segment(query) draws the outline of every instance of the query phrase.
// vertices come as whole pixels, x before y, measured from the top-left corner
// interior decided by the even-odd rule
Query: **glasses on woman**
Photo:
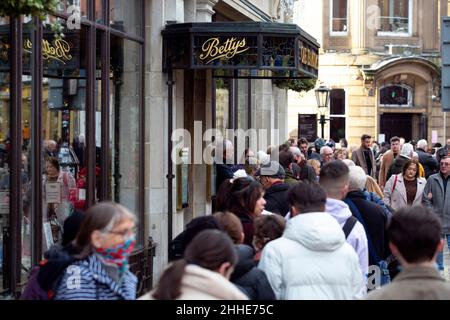
[[[134,235],[135,235],[137,231],[137,227],[133,227],[133,228],[120,231],[115,231],[113,230],[106,232],[112,234],[121,235],[123,237]]]

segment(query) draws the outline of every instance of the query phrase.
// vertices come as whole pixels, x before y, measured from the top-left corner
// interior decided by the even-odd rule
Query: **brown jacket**
[[[395,158],[393,153],[392,150],[389,150],[382,156],[381,161],[378,182],[379,186],[383,189],[386,183],[386,181],[387,173]]]
[[[368,173],[368,169],[366,161],[362,148],[361,147],[357,149],[352,153],[352,160],[356,165],[362,167],[366,174]],[[371,149],[369,149],[369,153],[372,165],[371,177],[376,178],[376,166],[374,157],[373,153]]]
[[[392,283],[370,293],[366,298],[369,300],[450,300],[450,284],[446,283],[446,279],[442,278],[436,269],[432,267],[420,266],[406,268],[395,277]]]

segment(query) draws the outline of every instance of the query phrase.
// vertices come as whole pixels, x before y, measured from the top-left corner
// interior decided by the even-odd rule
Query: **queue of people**
[[[136,297],[137,278],[129,271],[128,259],[135,244],[135,215],[122,206],[112,203],[101,203],[89,208],[72,239],[56,250],[63,250],[66,257],[43,288],[38,275],[46,272],[45,263],[31,277],[23,298],[34,299],[44,292],[48,298],[60,300],[107,300],[128,299],[155,300],[188,299],[267,300],[316,299],[337,300],[368,299],[450,299],[450,287],[440,273],[444,268],[442,250],[446,240],[450,244],[450,205],[445,201],[448,190],[447,185],[450,175],[450,156],[441,153],[439,160],[429,154],[426,140],[420,140],[415,151],[412,143],[402,143],[400,138],[392,137],[390,149],[373,148],[370,135],[362,135],[360,147],[349,154],[345,140],[340,143],[340,149],[332,141],[315,141],[315,151],[308,148],[309,142],[302,139],[258,152],[247,150],[240,166],[229,163],[234,151],[232,143],[226,140],[217,142],[216,155],[217,178],[216,211],[213,215],[200,216],[190,221],[183,232],[175,237],[170,245],[169,264],[155,284],[153,290],[140,297]],[[57,165],[49,162],[48,179],[59,179]],[[319,169],[309,166],[308,161],[319,162]],[[45,262],[54,266],[51,254]],[[74,271],[80,276],[73,282]],[[420,173],[420,164],[423,168],[424,178]]]

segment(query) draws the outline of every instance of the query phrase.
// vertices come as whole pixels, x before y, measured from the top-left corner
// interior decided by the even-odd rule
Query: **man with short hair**
[[[374,157],[373,153],[371,149],[371,136],[364,133],[361,137],[361,147],[355,150],[352,154],[352,159],[356,165],[361,167],[365,171],[367,175],[371,176],[376,179],[376,166]]]
[[[400,138],[396,136],[395,136],[390,139],[390,150],[389,150],[382,155],[380,160],[381,162],[379,173],[378,182],[381,189],[383,190],[385,185],[387,181],[386,177],[387,173],[395,158],[399,155],[400,151]]]
[[[361,269],[365,278],[368,273],[368,246],[366,234],[364,228],[361,223],[354,218],[347,204],[341,200],[347,195],[349,183],[349,170],[347,165],[341,161],[332,161],[324,165],[321,169],[319,183],[327,194],[326,211],[339,223],[345,234],[347,242],[353,247],[358,256]]]
[[[419,161],[423,166],[425,173],[425,178],[427,179],[433,174],[437,173],[439,169],[439,165],[435,159],[428,153],[428,144],[426,140],[422,139],[417,142],[417,151],[416,149],[419,159]]]
[[[284,182],[285,176],[285,171],[278,161],[270,161],[268,164],[262,165],[256,174],[265,190],[264,198],[266,201],[265,210],[274,213],[278,214],[284,217],[289,211],[289,207],[286,196],[289,188],[289,185]]]
[[[291,217],[281,238],[271,241],[264,247],[258,267],[264,271],[278,300],[300,300],[305,299],[326,300],[361,299],[366,291],[365,285],[359,265],[358,257],[353,249],[346,241],[341,228],[334,218],[325,213],[326,194],[319,185],[300,182],[290,189],[288,195]]]
[[[321,165],[323,165],[333,160],[333,151],[331,147],[327,146],[323,146],[320,150],[321,161]]]
[[[449,246],[450,244],[450,186],[448,182],[450,178],[450,156],[444,156],[440,162],[440,172],[430,176],[425,186],[422,198],[422,203],[426,206],[433,209],[440,219],[443,226],[442,237],[446,239]],[[437,262],[439,270],[443,271],[444,269],[443,253],[441,251],[437,257]]]
[[[416,206],[411,208],[401,208],[393,216],[388,227],[388,232],[390,240],[389,245],[393,254],[397,257],[403,269],[396,277],[391,284],[373,292],[367,296],[367,299],[374,300],[450,300],[450,286],[445,279],[441,277],[434,266],[436,257],[442,250],[444,242],[439,235],[443,232],[439,218],[428,209],[420,206]]]

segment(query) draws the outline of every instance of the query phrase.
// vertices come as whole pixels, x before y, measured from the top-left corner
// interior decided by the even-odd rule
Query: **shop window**
[[[9,24],[8,19],[0,18],[0,27],[2,31],[0,35],[0,293],[5,292],[8,288],[8,281],[7,270],[4,268],[8,261],[8,254],[7,250],[8,238],[8,230],[10,223],[10,204],[9,200],[10,194],[10,165],[9,161],[11,144],[10,133],[10,61],[10,36],[8,32]]]
[[[380,28],[377,35],[398,35],[403,36],[412,34],[412,0],[379,0],[380,16]]]
[[[341,89],[332,89],[330,95],[330,138],[337,142],[342,138],[345,138],[346,134],[346,114],[345,109],[346,101],[345,90]]]
[[[60,244],[62,240],[62,229],[63,221],[76,209],[84,209],[85,205],[86,173],[86,75],[87,29],[83,25],[80,30],[72,30],[66,29],[64,39],[59,42],[66,50],[62,56],[52,56],[51,51],[47,54],[44,50],[43,59],[44,66],[42,84],[43,90],[42,95],[43,99],[42,104],[43,172],[43,247],[44,251],[54,244]],[[50,49],[57,42],[50,28],[44,28],[44,41]]]
[[[111,180],[112,200],[121,204],[128,208],[131,212],[138,213],[140,209],[139,204],[139,176],[140,138],[139,130],[141,90],[140,89],[142,67],[140,63],[141,59],[141,45],[133,41],[114,36],[111,36],[111,73],[112,77],[110,80],[110,141],[112,155]]]
[[[412,88],[408,86],[404,85],[390,85],[380,88],[380,107],[412,107]]]
[[[81,17],[86,18],[88,17],[88,0],[61,0],[63,1],[58,1],[57,10],[58,11],[62,13],[69,14],[69,15],[73,13],[74,12],[73,10],[75,6],[80,12]]]
[[[347,35],[348,29],[348,19],[347,21],[348,11],[347,0],[330,0],[330,9],[331,7],[330,17],[331,35]]]
[[[142,18],[142,0],[135,0],[131,1],[127,0],[109,0],[110,22],[111,27],[122,32],[137,36],[141,36],[142,34],[141,26]]]

